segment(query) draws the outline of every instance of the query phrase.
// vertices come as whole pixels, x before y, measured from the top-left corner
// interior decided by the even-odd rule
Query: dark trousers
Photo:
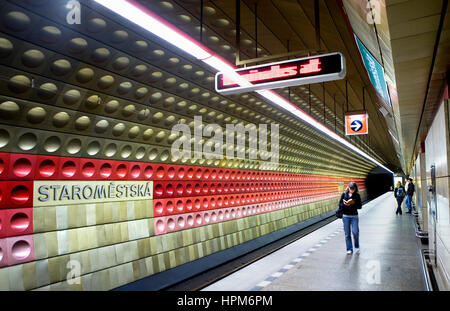
[[[402,211],[401,207],[403,200],[403,198],[399,199],[401,198],[397,198],[398,208],[397,206],[396,214],[398,214],[402,215]]]

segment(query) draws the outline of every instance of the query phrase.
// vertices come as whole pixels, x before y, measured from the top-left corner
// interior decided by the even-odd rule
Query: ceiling
[[[397,135],[400,144],[396,147],[401,159],[402,168],[406,175],[410,173],[420,147],[420,143],[423,142],[441,101],[446,83],[445,78],[450,56],[449,41],[449,7],[443,5],[449,1],[435,0],[430,1],[410,0],[370,0],[369,5],[380,8],[380,22],[373,24],[366,23],[367,7],[367,2],[356,0],[344,1],[347,14],[354,30],[374,56],[383,64],[388,81],[392,103],[392,122],[387,119],[391,131]]]
[[[298,51],[297,57],[305,56],[304,50],[311,50],[322,53],[340,51],[344,56],[347,64],[348,104],[346,100],[346,80],[303,86],[275,90],[283,96],[289,97],[292,102],[321,122],[344,137],[343,126],[343,113],[349,111],[361,110],[365,107],[369,114],[369,135],[348,138],[352,142],[394,170],[401,166],[394,143],[388,131],[389,125],[379,110],[380,106],[363,65],[350,28],[340,1],[319,1],[320,31],[320,47],[317,43],[316,36],[314,1],[276,0],[240,0],[240,60],[245,60]],[[203,10],[201,10],[201,0],[169,1],[139,1],[193,37],[200,40],[229,61],[234,63],[236,59],[236,2],[227,0],[209,1],[203,0]],[[200,20],[202,20],[203,32],[200,39]],[[363,86],[365,86],[364,101],[363,106]],[[307,94],[310,88],[311,97]]]

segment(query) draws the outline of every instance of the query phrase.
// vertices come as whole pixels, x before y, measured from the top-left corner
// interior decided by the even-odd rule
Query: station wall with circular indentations
[[[214,91],[214,72],[133,25],[119,23],[112,15],[99,12],[93,1],[81,1],[82,24],[67,24],[65,1],[7,0],[0,4],[0,290],[109,290],[142,278],[159,273],[334,210],[340,193],[349,181],[357,181],[363,198],[365,194],[364,177],[374,168],[373,164],[254,94],[223,96]],[[262,136],[261,124],[268,125],[267,146],[279,141],[279,162],[270,160],[269,151],[256,148],[257,139],[245,133],[236,136],[246,144],[234,150],[235,144],[225,142],[218,147],[224,157],[212,158],[215,145],[207,135],[197,142],[193,137],[185,138],[193,152],[196,142],[206,152],[199,159],[192,155],[174,158],[171,148],[182,133],[173,130],[175,125],[186,125],[190,132],[203,131],[208,124],[254,126],[258,137]],[[226,39],[235,35],[229,20],[207,5],[204,14],[224,35],[205,29],[204,37],[210,46],[226,58],[232,57],[233,47]],[[199,33],[192,16],[170,1],[153,1],[169,20],[189,33]],[[69,260],[79,260],[81,268],[80,284],[67,282]],[[270,124],[279,124],[279,134],[272,136]],[[242,35],[243,50],[250,48],[249,38]],[[226,154],[231,148],[233,157]]]

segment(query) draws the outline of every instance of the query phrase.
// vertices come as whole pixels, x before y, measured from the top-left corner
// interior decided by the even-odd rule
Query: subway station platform
[[[420,258],[420,243],[415,236],[413,220],[411,214],[395,215],[396,203],[392,192],[388,192],[365,204],[359,214],[360,242],[361,252],[357,254],[347,255],[342,220],[338,219],[306,236],[221,280],[203,289],[207,291],[251,290],[256,291],[372,291],[420,291],[427,290]]]

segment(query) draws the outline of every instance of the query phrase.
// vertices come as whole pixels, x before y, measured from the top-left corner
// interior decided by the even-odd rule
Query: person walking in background
[[[350,182],[347,188],[342,194],[339,202],[339,206],[343,212],[343,221],[345,236],[346,246],[347,250],[347,254],[353,254],[353,247],[352,243],[351,232],[353,235],[354,242],[355,248],[355,252],[358,253],[360,252],[359,238],[359,228],[358,209],[361,209],[362,205],[360,195],[358,191],[358,185],[354,182]]]
[[[413,181],[412,178],[408,178],[408,181],[406,189],[406,198],[405,202],[408,209],[408,212],[405,213],[411,213],[412,207],[411,208],[412,202],[412,197],[415,191],[415,187],[412,181]]]
[[[406,195],[406,192],[403,186],[400,181],[398,181],[394,190],[394,195],[397,201],[398,206],[396,211],[396,215],[398,214],[402,215],[402,212],[401,205]]]

